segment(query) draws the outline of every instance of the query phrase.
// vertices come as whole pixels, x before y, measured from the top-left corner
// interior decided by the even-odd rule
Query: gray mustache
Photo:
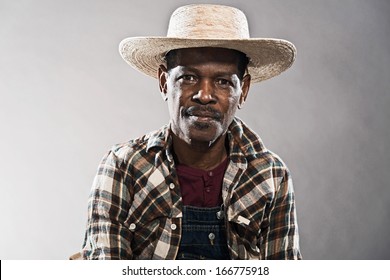
[[[191,106],[185,110],[185,114],[188,115],[194,115],[196,116],[201,115],[205,116],[210,117],[217,120],[221,120],[222,116],[222,113],[215,109],[209,106]]]

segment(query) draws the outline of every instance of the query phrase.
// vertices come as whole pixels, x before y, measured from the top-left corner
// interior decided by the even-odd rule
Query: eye
[[[197,77],[193,75],[183,75],[179,77],[179,80],[181,80],[186,83],[196,83],[197,81]]]
[[[227,88],[228,87],[233,86],[232,82],[226,79],[220,78],[216,80],[217,85],[221,87]]]

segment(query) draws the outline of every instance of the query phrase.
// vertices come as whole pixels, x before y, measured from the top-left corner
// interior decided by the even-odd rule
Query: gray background
[[[157,81],[138,73],[126,64],[118,54],[118,44],[123,38],[131,36],[165,35],[171,12],[179,5],[206,1],[106,1],[0,0],[0,189],[0,259],[64,259],[81,248],[86,220],[87,199],[97,166],[104,153],[113,145],[158,128],[168,121],[167,109],[159,94]],[[305,259],[390,259],[389,179],[390,89],[390,1],[336,0],[274,1],[209,1],[236,6],[247,14],[252,37],[276,37],[292,41],[298,49],[298,57],[292,68],[281,76],[252,86],[246,105],[238,114],[263,138],[267,147],[280,155],[292,171],[296,192],[302,252]]]

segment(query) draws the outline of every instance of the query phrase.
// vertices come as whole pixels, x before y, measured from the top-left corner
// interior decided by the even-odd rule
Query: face
[[[206,142],[210,145],[225,134],[235,115],[236,110],[239,104],[243,103],[246,98],[249,89],[250,79],[249,75],[244,76],[243,80],[239,79],[238,66],[239,57],[236,51],[220,48],[194,48],[190,49],[183,49],[177,50],[175,55],[174,64],[168,72],[164,66],[161,66],[159,72],[160,90],[166,95],[167,99],[170,116],[170,122],[172,131],[175,135],[189,144],[196,142]]]

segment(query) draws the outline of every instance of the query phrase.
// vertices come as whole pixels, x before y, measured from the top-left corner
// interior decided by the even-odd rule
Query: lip
[[[190,114],[189,113],[188,118],[191,122],[198,123],[209,124],[218,122],[218,119],[213,115],[209,113],[204,114],[198,113],[196,114]]]
[[[198,116],[192,115],[190,116],[189,117],[189,118],[197,122],[206,122],[208,123],[216,121],[216,119],[212,117],[206,116]]]
[[[198,113],[189,114],[190,116],[197,117],[203,119],[214,119],[216,118],[215,115],[207,112],[196,112]]]

